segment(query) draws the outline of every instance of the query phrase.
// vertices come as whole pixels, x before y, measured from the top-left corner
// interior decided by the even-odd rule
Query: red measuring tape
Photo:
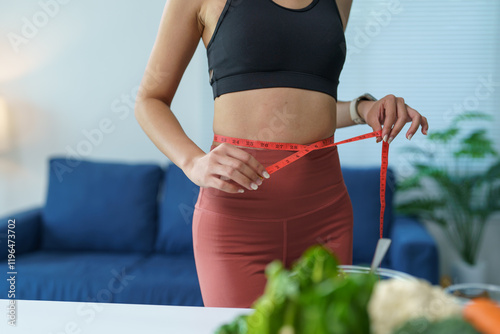
[[[234,145],[253,148],[258,148],[276,150],[289,150],[297,152],[267,167],[266,171],[271,174],[289,165],[314,150],[336,146],[342,144],[375,137],[381,137],[382,130],[369,133],[344,140],[335,143],[333,137],[328,138],[308,145],[261,141],[236,138],[218,135],[214,135],[214,142],[227,143]],[[389,146],[388,142],[382,141],[382,152],[380,178],[380,202],[381,206],[380,215],[380,238],[383,238],[383,223],[386,204],[385,197],[387,177],[388,158]]]

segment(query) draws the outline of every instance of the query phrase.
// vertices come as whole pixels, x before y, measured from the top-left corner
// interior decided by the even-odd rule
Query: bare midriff
[[[333,136],[336,126],[336,102],[334,98],[326,93],[304,89],[284,87],[273,87],[226,93],[216,98],[214,102],[214,116],[213,129],[215,134],[231,137],[274,142],[281,142],[303,144],[308,144]]]

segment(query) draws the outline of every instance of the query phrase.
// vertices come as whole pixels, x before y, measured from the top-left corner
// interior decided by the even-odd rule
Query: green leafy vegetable
[[[217,330],[215,334],[327,334],[331,333],[340,334],[365,334],[370,332],[370,324],[367,307],[373,288],[378,278],[375,274],[357,274],[341,275],[337,268],[339,262],[330,250],[321,245],[314,245],[304,252],[301,258],[292,266],[291,270],[285,269],[280,261],[276,260],[270,263],[266,268],[267,284],[263,295],[256,300],[252,306],[255,310],[251,315],[240,315],[230,323],[222,326]]]

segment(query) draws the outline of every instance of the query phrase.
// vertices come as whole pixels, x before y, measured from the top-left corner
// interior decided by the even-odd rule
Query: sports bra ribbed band
[[[218,20],[213,34],[207,46],[207,53],[210,83],[212,87],[214,99],[223,94],[232,92],[269,87],[292,87],[319,91],[330,95],[336,99],[340,73],[345,62],[346,46],[342,22],[335,0],[311,0],[310,4],[300,9],[287,8],[271,0],[227,0]]]

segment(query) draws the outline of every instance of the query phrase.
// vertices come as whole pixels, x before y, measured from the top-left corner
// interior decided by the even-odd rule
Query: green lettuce
[[[268,264],[266,268],[267,283],[265,289],[264,294],[257,299],[251,307],[256,310],[251,314],[238,316],[232,322],[219,327],[215,334],[347,334],[365,334],[370,333],[370,324],[367,305],[378,277],[374,274],[352,274],[346,275],[338,271],[338,260],[330,250],[322,245],[314,245],[305,251],[301,257],[295,262],[290,270],[285,269],[281,261],[276,260]]]

